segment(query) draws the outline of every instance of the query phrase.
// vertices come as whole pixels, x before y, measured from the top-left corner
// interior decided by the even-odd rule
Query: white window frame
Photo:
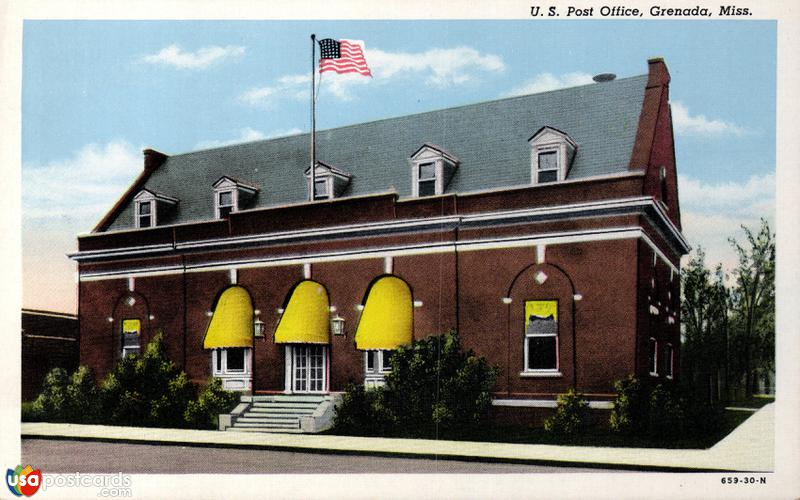
[[[213,377],[221,379],[224,389],[237,391],[250,390],[252,385],[252,348],[244,347],[239,349],[243,349],[244,363],[244,370],[232,370],[227,368],[227,348],[217,348],[211,350],[211,372]]]
[[[157,203],[155,203],[155,198],[151,199],[141,199],[136,201],[135,206],[135,212],[136,216],[135,225],[136,228],[151,228],[156,226],[157,216]],[[150,206],[150,213],[146,215],[141,214],[142,205],[146,204]],[[145,226],[141,226],[141,219],[144,217],[148,217],[149,221],[149,225]]]
[[[560,364],[560,341],[558,320],[556,323],[556,333],[528,333],[527,328],[524,333],[523,344],[523,369],[520,375],[523,376],[549,377],[561,377]],[[530,350],[529,346],[531,339],[540,337],[555,337],[555,368],[537,369],[533,368],[529,368],[530,364]]]
[[[536,157],[534,177],[534,184],[552,184],[563,180],[562,170],[560,166],[561,159],[560,158],[561,154],[559,146],[554,146],[550,147],[543,147],[536,150]],[[555,168],[543,169],[540,164],[540,160],[543,155],[555,155]],[[539,180],[539,174],[542,172],[549,172],[554,170],[556,173],[556,180],[543,182]]]
[[[447,168],[448,176],[452,177],[457,167],[459,160],[455,157],[428,144],[424,144],[410,159],[412,170],[412,197],[419,197],[435,196],[443,194],[445,189],[445,171]],[[419,188],[420,182],[420,171],[423,165],[429,164],[434,164],[434,194],[421,196]],[[422,182],[431,182],[429,179]]]
[[[383,363],[393,354],[394,350],[368,350],[364,352],[364,386],[368,389],[373,389],[385,385],[385,375],[391,372],[391,368],[386,368]],[[373,353],[375,365],[371,370],[369,367],[369,355]]]
[[[541,185],[554,184],[565,180],[569,169],[570,163],[577,149],[576,143],[565,133],[551,127],[546,126],[541,129],[528,140],[531,147],[531,185]],[[539,159],[541,154],[553,153],[554,151],[556,155],[557,174],[555,181],[543,182],[539,182]]]
[[[244,358],[244,367],[242,370],[228,369],[227,364],[227,360],[228,348],[217,348],[212,350],[212,375],[217,376],[234,375],[238,377],[239,376],[251,374],[251,367],[252,363],[251,356],[251,348],[245,347],[229,349],[242,349]]]
[[[650,337],[648,343],[648,361],[650,362],[648,368],[650,376],[658,377],[658,341],[654,337]],[[652,360],[649,359],[652,353]]]
[[[427,161],[418,163],[415,166],[414,179],[414,185],[413,189],[415,197],[433,196],[443,194],[442,171],[439,161]],[[423,183],[428,183],[433,182],[434,188],[434,192],[431,194],[421,195],[420,184]],[[429,165],[433,165],[433,171],[434,175],[432,179],[431,178],[421,179],[421,170]]]
[[[317,196],[311,181],[311,172],[309,167],[305,172],[307,188],[307,192],[310,196],[308,197],[313,201],[322,201],[334,199],[345,190],[352,177],[346,172],[338,168],[329,165],[323,162],[318,161],[316,165],[314,180],[317,183],[325,181],[325,196]]]
[[[321,178],[316,176],[315,183],[320,183],[324,184],[325,189],[323,195],[317,195],[315,187],[312,194],[313,196],[313,200],[328,200],[333,198],[333,184],[331,176],[325,176]]]
[[[665,363],[665,367],[668,371],[664,374],[666,378],[671,380],[674,376],[674,348],[672,343],[667,343],[666,346],[668,353],[668,358]]]
[[[142,323],[141,319],[137,318],[124,318],[120,324],[122,349],[121,347],[121,357],[124,358],[130,353],[137,353],[141,354],[141,333]],[[129,321],[130,320],[138,320],[139,324],[139,328],[136,332],[138,342],[136,346],[124,346],[124,338],[126,331],[124,328],[125,321]]]
[[[221,213],[221,209],[229,207],[231,208],[230,214],[238,211],[238,190],[234,188],[224,188],[220,189],[215,189],[214,193],[215,211],[215,219],[223,219]],[[220,199],[223,194],[231,194],[231,204],[229,205],[221,203]]]

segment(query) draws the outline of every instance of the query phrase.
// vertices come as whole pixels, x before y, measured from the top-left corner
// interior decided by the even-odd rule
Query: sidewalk
[[[333,453],[395,455],[410,457],[546,464],[597,466],[641,470],[718,470],[768,472],[774,470],[774,403],[765,406],[712,448],[705,450],[688,450],[565,446],[472,442],[295,434],[277,434],[124,427],[89,425],[41,423],[22,423],[22,438],[41,437],[144,443],[255,448]]]

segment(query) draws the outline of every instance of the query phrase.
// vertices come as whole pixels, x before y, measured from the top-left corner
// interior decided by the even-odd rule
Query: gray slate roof
[[[445,192],[463,192],[530,184],[530,146],[527,140],[543,126],[551,126],[566,133],[576,141],[578,149],[569,174],[570,179],[628,171],[648,76],[643,75],[608,82],[504,99],[331,129],[317,132],[317,159],[352,174],[352,181],[342,196],[362,195],[395,189],[401,197],[411,196],[411,172],[409,157],[425,143],[436,144],[460,158],[460,165]],[[180,199],[170,220],[159,220],[159,225],[213,219],[212,184],[225,174],[261,188],[252,208],[303,202],[307,196],[305,172],[309,165],[309,134],[291,136],[170,156],[149,178],[144,187]],[[133,203],[131,199],[107,230],[133,228]]]

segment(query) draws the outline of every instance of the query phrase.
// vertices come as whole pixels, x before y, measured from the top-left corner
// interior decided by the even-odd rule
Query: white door
[[[305,344],[287,346],[291,351],[291,363],[287,368],[292,371],[290,375],[291,385],[291,392],[296,393],[305,393],[326,392],[327,386],[327,347],[323,345]]]

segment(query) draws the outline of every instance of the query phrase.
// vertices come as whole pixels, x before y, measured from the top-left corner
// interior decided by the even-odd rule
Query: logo
[[[7,469],[6,480],[8,488],[15,496],[19,497],[23,495],[29,497],[36,493],[39,489],[42,482],[42,472],[38,469],[34,470],[31,465],[24,466],[19,465],[13,470]]]

